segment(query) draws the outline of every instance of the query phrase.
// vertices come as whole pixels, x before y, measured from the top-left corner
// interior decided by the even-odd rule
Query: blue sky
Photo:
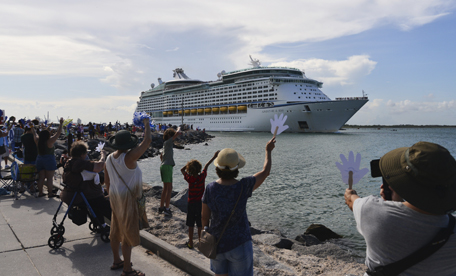
[[[7,116],[26,117],[43,117],[49,112],[51,120],[56,121],[58,116],[90,122],[130,121],[141,91],[147,90],[160,76],[164,81],[172,79],[172,69],[183,68],[188,76],[202,80],[215,80],[217,73],[223,70],[230,71],[249,67],[249,54],[260,60],[263,66],[274,65],[294,67],[304,70],[307,76],[323,82],[323,92],[331,98],[362,95],[363,89],[371,100],[347,123],[354,124],[420,124],[456,125],[455,67],[456,61],[456,2],[447,0],[397,1],[376,0],[314,1],[237,1],[224,2],[195,0],[154,2],[137,0],[127,1],[28,1],[16,0],[0,2],[0,109],[5,110]]]

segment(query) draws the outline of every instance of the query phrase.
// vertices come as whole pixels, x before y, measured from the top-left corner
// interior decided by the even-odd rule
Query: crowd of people
[[[375,196],[360,197],[352,187],[346,190],[344,196],[345,202],[354,215],[357,229],[366,240],[367,248],[366,264],[368,269],[365,275],[456,275],[456,261],[453,253],[456,248],[455,225],[452,213],[456,210],[456,161],[448,150],[437,144],[426,142],[419,142],[410,147],[399,148],[387,153],[372,165],[372,177],[381,177],[380,198]],[[47,197],[55,197],[52,186],[52,178],[58,166],[64,166],[63,180],[66,185],[60,195],[61,200],[69,204],[77,191],[82,191],[100,221],[100,225],[110,232],[110,241],[113,257],[112,270],[123,269],[122,275],[145,275],[132,267],[131,252],[133,247],[140,244],[139,230],[149,226],[144,206],[144,197],[142,191],[142,173],[136,162],[149,147],[152,140],[149,118],[144,119],[143,138],[141,142],[136,134],[138,127],[129,125],[96,124],[88,123],[88,140],[100,136],[106,137],[114,152],[108,156],[103,150],[99,160],[89,160],[83,126],[75,126],[76,138],[71,138],[71,146],[57,163],[54,153],[54,144],[64,131],[63,117],[55,129],[38,124],[11,121],[0,128],[0,153],[8,168],[8,141],[18,148],[22,148],[24,164],[34,164],[38,172],[38,197],[45,196],[43,188],[47,187]],[[254,191],[259,188],[271,172],[272,156],[276,141],[274,137],[265,144],[265,157],[262,169],[251,176],[239,178],[239,173],[247,162],[243,156],[233,149],[226,148],[215,152],[203,167],[200,161],[191,159],[181,169],[182,177],[188,184],[188,208],[186,224],[188,228],[188,239],[186,246],[190,249],[195,248],[194,229],[196,223],[199,240],[204,230],[216,238],[216,256],[210,260],[210,268],[217,275],[253,275],[253,247],[246,207],[248,200]],[[170,201],[172,189],[174,160],[173,145],[175,140],[188,126],[176,128],[158,126],[163,132],[164,143],[161,158],[160,172],[163,188],[158,212],[171,217]],[[206,184],[207,170],[213,162],[218,178]],[[104,170],[104,187],[97,174]],[[80,205],[82,201],[80,197],[76,197],[73,204]],[[105,222],[104,218],[110,219],[110,226]],[[71,129],[65,134],[72,135]]]

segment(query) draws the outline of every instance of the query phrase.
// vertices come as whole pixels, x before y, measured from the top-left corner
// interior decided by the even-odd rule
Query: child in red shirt
[[[203,170],[201,172],[202,164],[197,160],[190,160],[185,166],[181,168],[181,172],[184,176],[184,179],[189,183],[188,198],[188,208],[187,215],[186,224],[189,228],[188,232],[189,240],[186,245],[189,249],[193,249],[193,244],[194,224],[196,223],[198,230],[198,234],[199,240],[201,237],[202,225],[201,220],[202,204],[201,200],[205,189],[205,179],[207,175],[207,170],[209,166],[218,155],[219,151],[217,151],[214,155],[206,164]]]

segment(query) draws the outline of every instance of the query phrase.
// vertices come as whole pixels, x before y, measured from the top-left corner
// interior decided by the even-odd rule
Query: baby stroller
[[[50,248],[56,249],[60,248],[64,241],[63,234],[65,233],[65,229],[63,225],[64,221],[67,216],[78,226],[85,224],[87,221],[87,215],[90,219],[89,228],[92,232],[96,232],[101,233],[101,240],[104,242],[110,242],[109,235],[109,227],[103,227],[100,223],[95,213],[88,202],[82,191],[76,191],[74,195],[62,220],[60,224],[57,223],[57,215],[64,201],[61,201],[59,206],[52,220],[53,226],[50,232],[51,236],[48,240],[48,244]],[[78,194],[80,194],[85,204],[73,205],[74,200]],[[63,182],[61,185],[66,186]]]

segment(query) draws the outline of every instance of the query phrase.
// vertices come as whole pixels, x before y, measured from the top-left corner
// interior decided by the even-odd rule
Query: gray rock
[[[356,260],[348,251],[344,250],[337,245],[329,242],[326,243],[312,246],[305,246],[294,243],[291,250],[296,251],[304,255],[313,255],[317,257],[326,259],[329,256],[333,257],[333,258],[347,262],[356,262]]]
[[[254,251],[253,258],[254,258],[253,263],[255,267],[267,267],[269,271],[270,270],[274,270],[274,269],[287,271],[289,272],[293,272],[293,270],[289,267],[276,261],[275,259],[270,256],[267,255],[256,246],[254,244],[253,249],[253,253]]]
[[[291,249],[294,242],[292,240],[273,234],[260,234],[252,236],[253,242],[274,246],[283,249]]]
[[[183,212],[187,213],[188,209],[187,210],[188,200],[188,188],[186,188],[184,189],[171,198],[170,203],[179,209]]]
[[[305,246],[312,246],[314,245],[321,244],[320,240],[314,236],[313,235],[309,235],[301,234],[303,235],[298,235],[295,239],[295,240],[300,242]]]

